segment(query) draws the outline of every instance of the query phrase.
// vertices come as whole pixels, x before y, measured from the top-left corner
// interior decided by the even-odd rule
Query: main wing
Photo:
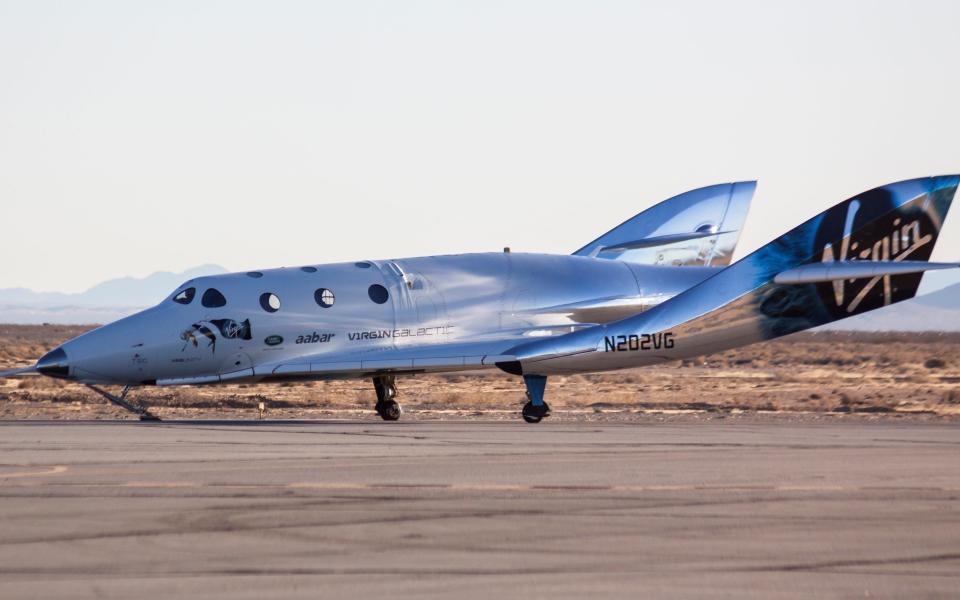
[[[263,380],[297,378],[326,379],[358,378],[388,373],[397,374],[454,371],[493,368],[496,362],[514,360],[511,356],[502,353],[530,336],[517,335],[493,340],[458,343],[378,348],[334,354],[327,353],[294,357],[223,374],[184,378],[158,380],[157,385],[189,385],[233,382],[238,380],[253,379]],[[562,333],[569,332],[571,328],[567,325]]]

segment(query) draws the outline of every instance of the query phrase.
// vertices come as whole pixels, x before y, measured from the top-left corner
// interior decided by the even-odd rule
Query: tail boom
[[[857,315],[914,297],[925,270],[958,266],[928,262],[960,180],[958,175],[907,180],[871,190],[839,204],[799,226],[698,285],[645,312],[623,320],[515,348],[507,353],[516,357],[524,373],[549,374],[625,368],[702,355],[767,340]]]

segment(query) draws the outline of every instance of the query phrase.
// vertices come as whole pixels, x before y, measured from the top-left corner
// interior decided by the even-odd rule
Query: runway
[[[842,420],[724,420],[638,424],[431,422],[0,422],[0,597],[215,598],[321,597],[458,598],[529,597],[535,598],[664,597],[674,598],[955,597],[960,581],[960,426],[947,422]]]

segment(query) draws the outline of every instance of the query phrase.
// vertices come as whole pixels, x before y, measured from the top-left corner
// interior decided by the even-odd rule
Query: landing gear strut
[[[119,396],[110,393],[94,385],[86,384],[89,388],[102,396],[112,403],[138,415],[141,421],[160,421],[161,419],[149,411],[146,407],[126,400],[126,397],[132,386],[126,385]]]
[[[375,409],[382,419],[386,421],[395,421],[399,419],[402,412],[400,405],[394,399],[397,394],[394,375],[383,375],[372,378],[377,397],[377,401]]]
[[[531,375],[524,375],[523,378],[527,389],[526,393],[528,401],[524,406],[522,410],[523,419],[528,423],[538,423],[544,418],[551,414],[550,406],[543,400],[547,378],[545,376]]]

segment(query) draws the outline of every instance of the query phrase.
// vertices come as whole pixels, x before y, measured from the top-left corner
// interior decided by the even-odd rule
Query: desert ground
[[[142,424],[82,386],[42,377],[0,381],[0,597],[155,598],[369,597],[690,598],[950,598],[957,588],[960,465],[956,450],[960,445],[960,335],[810,333],[726,353],[655,368],[550,379],[547,394],[555,415],[537,427],[518,419],[524,391],[519,379],[497,371],[407,378],[398,381],[406,412],[400,423],[382,423],[372,410],[374,395],[370,382],[349,381],[138,389],[134,397],[165,420]],[[0,326],[0,369],[26,365],[84,327]]]
[[[638,598],[702,599],[955,598],[960,587],[959,432],[953,420],[847,415],[834,418],[746,418],[600,423],[565,418],[530,427],[521,422],[462,419],[374,423],[365,419],[230,421],[0,421],[0,598],[180,599],[345,598],[565,599]]]
[[[713,418],[780,413],[787,415],[877,415],[952,418],[960,417],[960,334],[819,332],[799,334],[764,344],[652,368],[552,378],[548,385],[548,401],[554,409],[553,419],[622,420],[691,415]],[[162,418],[260,418],[258,405],[264,402],[266,418],[277,419],[337,417],[378,419],[372,410],[375,398],[371,382],[356,380],[137,389],[131,397]],[[399,399],[405,410],[404,419],[514,419],[525,397],[520,379],[494,370],[450,375],[421,375],[398,379]],[[136,417],[111,405],[82,385],[41,377],[0,380],[0,419],[108,419]],[[0,370],[28,364],[59,343],[85,331],[91,326],[29,325],[0,325]]]

